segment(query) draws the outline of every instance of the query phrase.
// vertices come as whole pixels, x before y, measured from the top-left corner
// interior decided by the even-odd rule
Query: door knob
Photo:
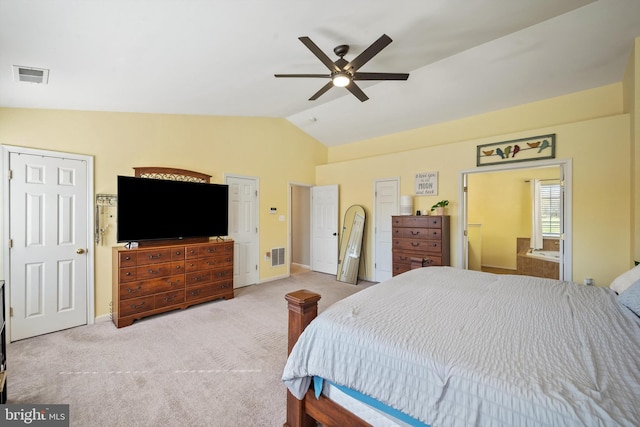
[[[76,251],[77,254],[81,254],[85,253],[85,249],[82,248],[78,248]]]

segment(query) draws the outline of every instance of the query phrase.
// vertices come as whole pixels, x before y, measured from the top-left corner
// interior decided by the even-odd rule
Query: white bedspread
[[[608,289],[524,276],[486,274],[446,267],[413,270],[371,287],[334,304],[309,325],[294,348],[283,373],[283,381],[296,397],[302,398],[310,383],[310,377],[315,375],[362,392],[432,426],[591,426],[640,426],[640,318],[616,302],[614,293]]]

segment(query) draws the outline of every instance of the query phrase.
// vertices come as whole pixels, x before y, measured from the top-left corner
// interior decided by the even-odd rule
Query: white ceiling
[[[283,117],[326,145],[335,146],[622,81],[634,38],[640,36],[640,0],[395,0],[391,1],[349,0],[0,0],[0,107],[237,116]],[[327,73],[325,67],[297,38],[308,35],[332,60],[335,45],[350,44],[349,61],[385,33],[395,40],[359,71],[410,72],[408,81],[358,82],[370,99],[362,104],[344,88],[333,88],[316,101],[306,100],[327,82],[321,79],[275,79],[273,73]],[[49,85],[14,82],[12,65],[50,69]]]

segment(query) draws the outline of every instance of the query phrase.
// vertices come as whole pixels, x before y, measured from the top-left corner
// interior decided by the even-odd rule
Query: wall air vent
[[[27,82],[44,84],[48,84],[49,69],[45,69],[30,67],[21,66],[13,65],[14,81],[19,82]]]
[[[283,247],[279,248],[275,248],[271,249],[271,266],[273,267],[278,266],[285,265],[285,249],[286,248]]]

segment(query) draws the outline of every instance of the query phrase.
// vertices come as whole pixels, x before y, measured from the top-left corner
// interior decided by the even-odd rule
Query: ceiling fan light
[[[334,75],[332,79],[334,86],[341,87],[346,87],[351,81],[351,79],[349,75],[345,73],[338,73]]]

